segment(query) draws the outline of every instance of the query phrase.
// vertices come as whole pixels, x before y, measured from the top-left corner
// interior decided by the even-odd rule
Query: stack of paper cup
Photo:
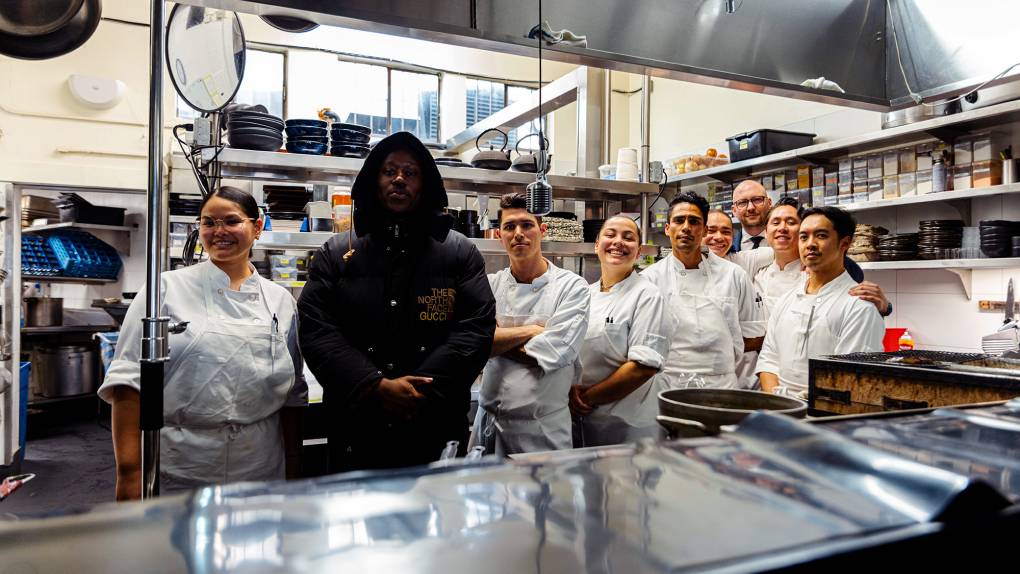
[[[624,181],[639,181],[638,156],[637,148],[621,148],[618,150],[617,163],[616,179]]]

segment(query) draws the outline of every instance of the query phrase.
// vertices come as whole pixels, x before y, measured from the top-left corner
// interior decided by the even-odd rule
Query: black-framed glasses
[[[765,203],[767,197],[763,196],[759,196],[748,199],[737,200],[733,204],[735,208],[742,209],[746,209],[750,203],[757,207],[762,207]]]

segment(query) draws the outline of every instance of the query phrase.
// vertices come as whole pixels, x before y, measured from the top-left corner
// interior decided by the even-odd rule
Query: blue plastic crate
[[[47,242],[65,276],[91,278],[116,279],[122,266],[122,261],[114,248],[88,233],[68,230],[52,234],[47,237]]]
[[[53,251],[46,240],[42,237],[33,235],[22,235],[22,246],[21,261],[23,274],[33,276],[55,276],[60,274],[62,269]]]

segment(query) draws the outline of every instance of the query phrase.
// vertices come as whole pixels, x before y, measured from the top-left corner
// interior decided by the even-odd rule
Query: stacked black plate
[[[324,155],[329,143],[327,123],[321,120],[313,119],[292,119],[286,121],[286,129],[287,139],[286,148],[288,152],[293,153],[313,155]]]
[[[985,220],[979,222],[980,240],[980,247],[983,254],[990,258],[1007,257],[1012,254],[1013,238],[1020,236],[1020,222],[1003,220]]]
[[[188,196],[178,193],[170,193],[168,202],[169,212],[173,215],[182,215],[198,217],[200,213],[200,209],[202,201],[200,196]]]
[[[435,163],[440,166],[452,167],[456,167],[460,168],[462,167],[469,168],[472,166],[458,158],[454,157],[440,157],[435,159]]]
[[[915,259],[917,255],[918,233],[904,233],[902,234],[891,234],[883,236],[878,239],[878,253],[881,260],[886,261],[902,261]]]
[[[928,260],[940,258],[943,250],[960,248],[962,244],[963,226],[963,220],[926,220],[919,223],[919,241],[917,245],[919,258]]]
[[[599,232],[606,219],[587,219],[582,221],[583,240],[587,243],[594,243],[598,237]]]
[[[254,109],[234,109],[226,115],[227,138],[229,147],[265,151],[277,151],[283,144],[283,137],[282,132],[285,126],[284,121],[276,116]]]
[[[364,158],[368,153],[370,149],[369,143],[371,134],[371,128],[357,124],[341,123],[333,123],[330,132],[331,143],[330,154],[334,156],[345,157]]]

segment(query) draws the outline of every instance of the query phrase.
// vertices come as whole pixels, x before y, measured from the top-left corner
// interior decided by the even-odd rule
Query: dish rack
[[[122,261],[114,248],[92,235],[85,232],[71,231],[63,231],[47,236],[47,242],[52,249],[57,261],[65,276],[88,278],[116,279],[122,266]]]

